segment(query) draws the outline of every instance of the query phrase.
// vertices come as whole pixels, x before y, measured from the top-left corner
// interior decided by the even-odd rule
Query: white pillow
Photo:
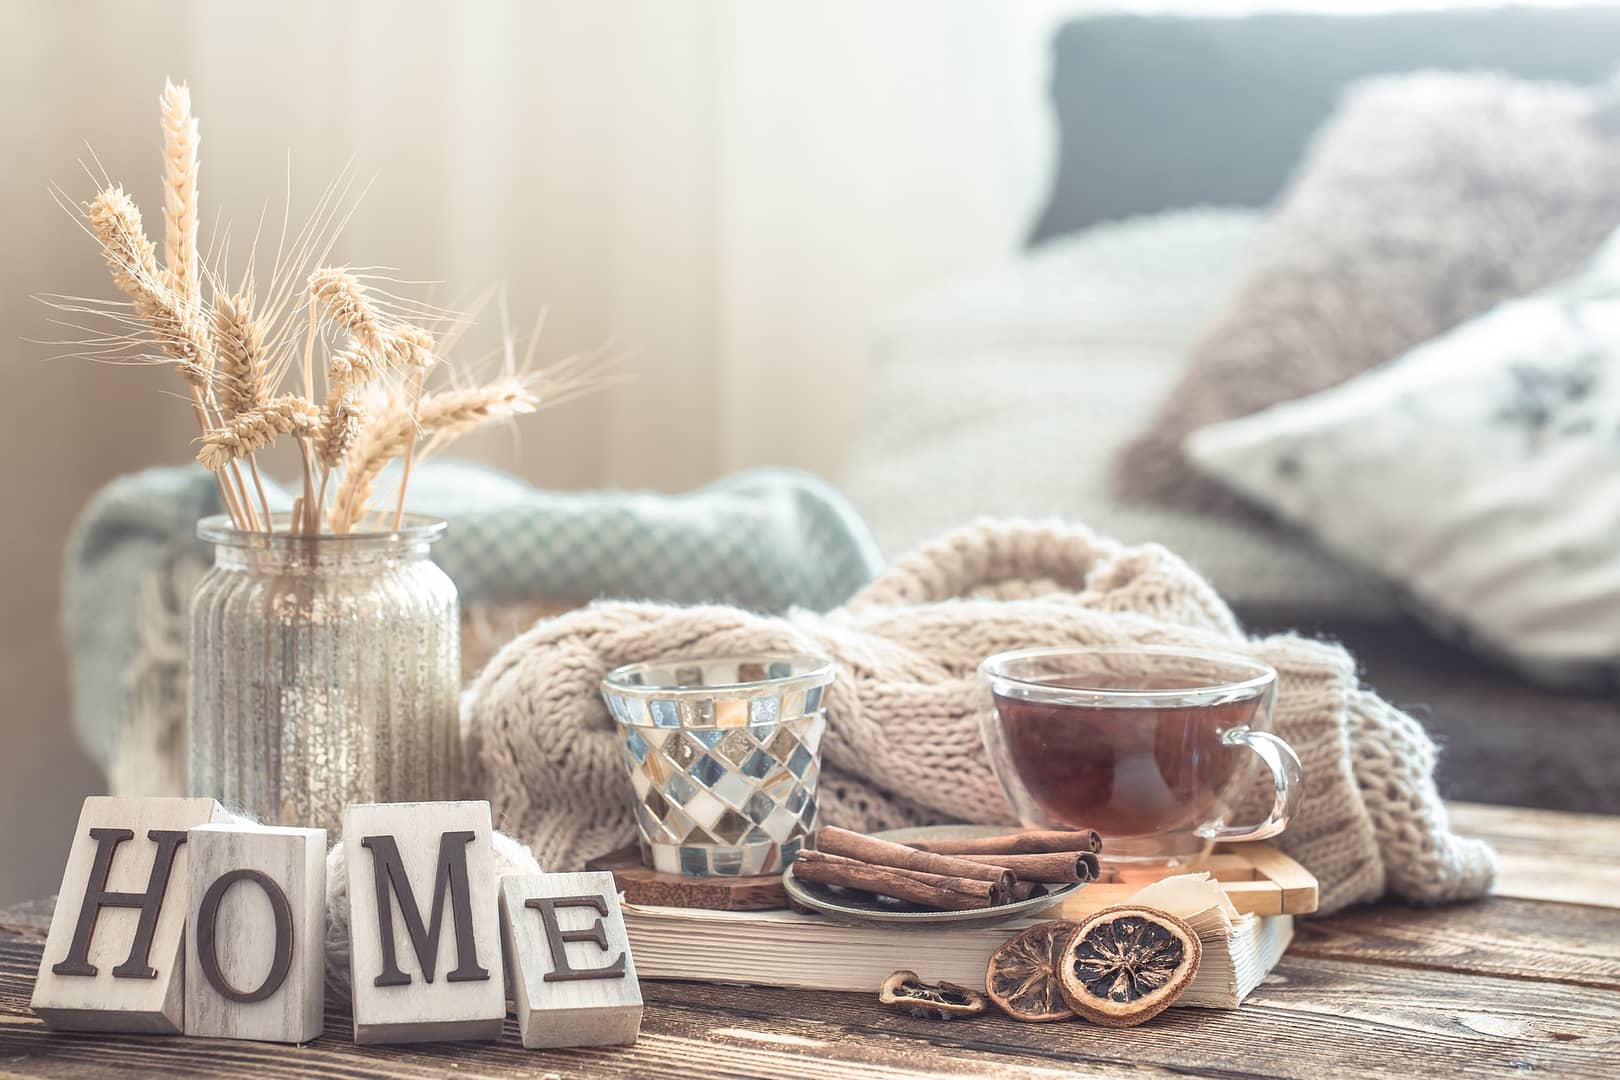
[[[1471,642],[1546,680],[1569,682],[1608,678],[1620,660],[1620,238],[1617,232],[1580,276],[1538,294],[1506,303],[1378,369],[1331,390],[1194,432],[1184,447],[1196,467],[1279,516],[1305,529],[1343,559],[1376,570],[1405,590],[1421,612],[1462,630]]]

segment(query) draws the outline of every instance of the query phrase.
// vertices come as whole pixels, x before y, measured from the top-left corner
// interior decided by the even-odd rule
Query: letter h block
[[[348,891],[355,1042],[392,1043],[450,1040],[492,1040],[500,1038],[505,1016],[505,982],[499,930],[490,806],[487,801],[350,805],[345,812],[343,845]]]
[[[303,1044],[322,1035],[324,1018],[326,833],[325,829],[223,824],[194,827],[189,833],[187,883],[188,932],[185,992],[185,1034]]]
[[[607,872],[507,875],[501,882],[502,927],[510,959],[515,1002],[522,1044],[527,1048],[630,1045],[638,1040],[643,1004],[613,875]]]
[[[210,798],[127,798],[95,797],[85,799],[70,850],[31,1001],[32,1009],[52,1027],[88,1031],[180,1034],[184,1026],[184,959],[188,829],[224,818],[223,810]]]

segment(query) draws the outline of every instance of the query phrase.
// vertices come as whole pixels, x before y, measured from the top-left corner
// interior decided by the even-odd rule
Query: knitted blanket
[[[498,633],[500,643],[534,619],[522,609],[546,605],[569,606],[602,597],[632,597],[678,603],[723,600],[754,610],[781,611],[795,605],[824,610],[842,601],[871,579],[881,562],[877,547],[859,516],[838,493],[807,474],[765,468],[731,476],[690,494],[543,491],[493,469],[452,462],[432,462],[413,477],[411,509],[447,518],[451,527],[432,555],[456,583],[464,616],[463,653],[477,654],[479,641]],[[86,748],[107,771],[110,791],[123,795],[179,795],[184,789],[185,660],[190,596],[212,553],[194,535],[199,517],[219,512],[217,487],[205,470],[190,468],[155,468],[119,478],[97,493],[81,515],[69,542],[64,577],[64,629],[72,661],[75,727]],[[269,499],[277,510],[290,506],[290,495],[271,482]]]
[[[1483,895],[1495,876],[1495,857],[1484,843],[1454,836],[1432,780],[1436,749],[1418,723],[1359,684],[1354,661],[1341,647],[1292,635],[1250,639],[1212,588],[1183,561],[1157,544],[1124,546],[1077,526],[986,521],[946,535],[905,557],[841,608],[821,615],[799,609],[778,618],[720,606],[677,608],[647,603],[604,602],[540,623],[498,652],[465,698],[463,720],[474,785],[491,799],[498,827],[531,844],[543,866],[570,868],[633,841],[635,828],[614,727],[597,691],[600,677],[619,664],[665,656],[731,655],[760,651],[819,652],[838,659],[840,671],[826,698],[828,725],[820,790],[821,822],[864,831],[946,821],[1007,822],[1012,815],[982,748],[975,711],[976,667],[986,655],[1026,646],[1169,644],[1237,652],[1267,662],[1279,672],[1273,729],[1298,751],[1307,785],[1300,809],[1278,843],[1320,880],[1322,911],[1332,911],[1390,893],[1411,901],[1436,902]]]

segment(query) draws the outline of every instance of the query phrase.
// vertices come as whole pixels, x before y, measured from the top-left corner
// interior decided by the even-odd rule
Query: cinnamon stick
[[[919,850],[948,855],[1001,855],[1088,851],[1096,854],[1102,850],[1101,837],[1093,829],[1029,831],[984,837],[911,841],[908,845]]]
[[[816,832],[816,847],[819,851],[875,865],[892,867],[948,876],[981,880],[998,881],[1009,872],[1005,867],[960,859],[942,854],[923,851],[910,846],[883,840],[831,826],[824,826]]]
[[[802,880],[845,887],[892,897],[922,906],[946,910],[973,910],[987,908],[1006,902],[1011,883],[945,876],[871,864],[818,851],[806,850],[799,853],[792,865],[793,875]]]
[[[1015,873],[1020,881],[1030,881],[1050,883],[1083,883],[1097,880],[1100,869],[1098,856],[1091,851],[1078,852],[1057,852],[1042,854],[1005,854],[987,855],[969,854],[952,856],[963,860],[1007,868]]]

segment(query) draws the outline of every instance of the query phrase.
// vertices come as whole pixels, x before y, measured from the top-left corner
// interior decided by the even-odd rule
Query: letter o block
[[[214,824],[194,828],[189,832],[188,913],[185,1031],[187,1035],[303,1043],[318,1037],[323,1031],[324,987],[326,833],[324,829]]]

